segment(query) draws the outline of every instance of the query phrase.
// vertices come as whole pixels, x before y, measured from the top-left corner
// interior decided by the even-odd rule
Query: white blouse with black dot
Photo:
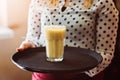
[[[44,30],[44,26],[47,25],[65,25],[67,28],[67,33],[66,38],[65,45],[69,46],[76,47],[84,48],[94,50],[103,56],[103,61],[96,67],[90,70],[85,72],[87,74],[90,76],[93,76],[97,74],[106,68],[110,63],[114,55],[114,51],[116,40],[118,24],[118,12],[112,0],[93,0],[93,2],[90,8],[86,9],[84,6],[84,1],[86,0],[70,0],[70,2],[63,12],[62,9],[62,8],[65,2],[65,0],[59,0],[59,4],[57,6],[53,7],[49,7],[49,0],[32,0],[30,5],[28,23],[28,29],[25,41],[29,41],[34,43],[37,46],[45,46]]]

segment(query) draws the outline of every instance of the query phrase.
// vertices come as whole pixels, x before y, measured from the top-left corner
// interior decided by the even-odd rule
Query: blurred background
[[[31,80],[31,72],[23,70],[19,68],[11,62],[11,56],[16,52],[16,48],[19,47],[19,46],[24,38],[26,33],[27,27],[28,8],[29,6],[30,0],[0,0],[0,80]]]

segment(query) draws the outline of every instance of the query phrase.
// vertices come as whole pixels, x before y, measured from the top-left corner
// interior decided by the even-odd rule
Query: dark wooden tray
[[[93,51],[86,49],[71,47],[65,47],[64,56],[64,60],[61,62],[49,62],[46,60],[45,49],[44,47],[40,47],[36,48],[33,48],[27,49],[21,52],[17,52],[13,54],[11,59],[14,64],[20,68],[26,70],[33,72],[50,73],[71,72],[82,71],[80,72],[87,70],[88,70],[97,66],[102,60],[102,59],[101,55]]]

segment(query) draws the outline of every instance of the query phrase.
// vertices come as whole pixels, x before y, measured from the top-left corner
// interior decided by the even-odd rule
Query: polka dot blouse
[[[63,10],[63,5],[65,4],[65,0],[59,0],[59,4],[57,6],[53,7],[49,7],[49,0],[32,0],[31,4],[30,5],[29,13],[28,26],[28,30],[25,41],[29,41],[34,43],[35,45],[39,47],[40,45],[41,47],[45,46],[45,38],[43,34],[44,32],[44,26],[47,25],[65,25],[67,28],[67,33],[66,38],[65,45],[69,46],[76,47],[84,48],[93,50],[99,53],[103,57],[103,61],[96,67],[90,70],[85,72],[87,74],[90,76],[93,76],[97,74],[106,68],[110,63],[114,55],[114,50],[116,41],[118,22],[118,12],[112,0],[93,0],[93,2],[90,8],[86,9],[84,6],[84,1],[86,0],[70,0],[70,1],[69,5],[65,8]]]

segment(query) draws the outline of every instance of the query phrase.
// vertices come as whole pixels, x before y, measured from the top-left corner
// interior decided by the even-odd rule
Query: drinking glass
[[[64,54],[64,44],[66,32],[66,26],[60,25],[48,25],[50,26],[45,26],[45,35],[46,49],[46,53],[47,61],[55,62],[59,62],[63,60]]]

